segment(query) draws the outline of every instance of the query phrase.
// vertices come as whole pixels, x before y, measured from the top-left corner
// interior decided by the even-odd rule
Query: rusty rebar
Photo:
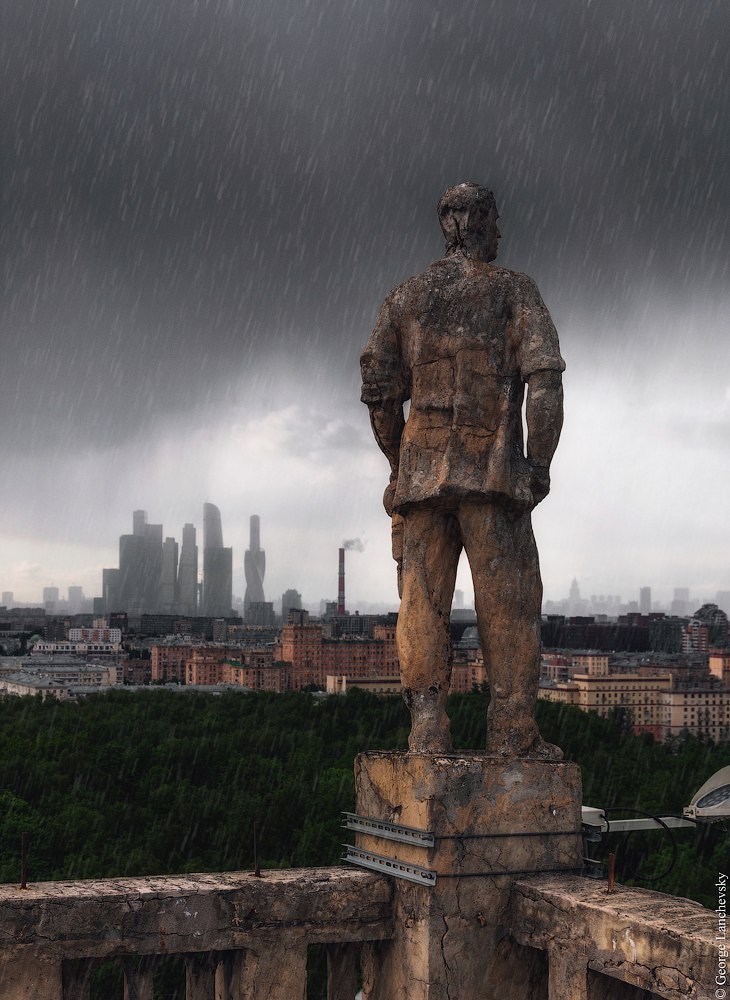
[[[21,835],[21,880],[20,889],[24,890],[27,889],[27,881],[28,869],[27,864],[29,841],[29,833],[23,832]]]
[[[607,893],[612,893],[615,885],[615,856],[613,853],[609,853],[608,858],[608,878]]]
[[[253,829],[254,870],[254,876],[260,878],[261,876],[260,858],[259,854],[260,838],[260,825],[259,820],[254,820]]]

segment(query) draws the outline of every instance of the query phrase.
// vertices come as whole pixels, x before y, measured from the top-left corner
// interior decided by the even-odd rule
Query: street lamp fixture
[[[683,815],[688,819],[698,822],[710,823],[730,819],[730,765],[720,769],[700,788],[691,801],[690,805],[684,808]]]
[[[675,829],[695,827],[699,824],[710,824],[730,820],[730,765],[720,769],[708,779],[694,795],[689,806],[683,808],[683,816],[656,816],[631,808],[616,807],[611,809],[601,809],[588,806],[582,806],[582,825],[585,853],[585,873],[591,877],[602,878],[602,867],[600,862],[588,856],[587,844],[601,841],[603,834],[618,833],[630,834],[639,831],[663,830],[669,838],[672,846],[672,860],[667,870],[660,875],[642,881],[655,881],[669,873],[674,863],[677,849],[671,830]],[[606,813],[627,812],[639,813],[639,817],[627,819],[608,819]]]

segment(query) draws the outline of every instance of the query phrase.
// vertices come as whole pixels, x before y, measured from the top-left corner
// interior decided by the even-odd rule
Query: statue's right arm
[[[558,444],[563,422],[563,403],[562,372],[554,370],[535,371],[529,378],[526,403],[527,445],[527,456],[532,468],[532,491],[535,504],[539,503],[550,491],[550,465]]]
[[[391,469],[391,483],[397,478],[401,439],[405,423],[403,411],[403,404],[410,394],[407,372],[402,358],[400,336],[392,315],[393,311],[390,296],[380,309],[376,324],[361,359],[362,385],[361,400],[368,406],[373,433],[379,446],[388,459]]]
[[[539,503],[548,493],[550,488],[550,465],[559,440],[563,419],[562,371],[566,368],[560,353],[557,332],[547,309],[534,282],[527,275],[520,275],[518,288],[520,302],[517,312],[517,327],[519,334],[517,357],[523,379],[527,384],[527,397],[525,411],[527,430],[527,456],[532,468],[532,491],[535,504]]]

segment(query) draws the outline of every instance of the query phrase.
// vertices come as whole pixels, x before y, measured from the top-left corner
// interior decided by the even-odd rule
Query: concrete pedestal
[[[575,764],[519,760],[508,762],[483,754],[441,755],[375,752],[359,755],[355,764],[357,814],[434,833],[436,846],[427,849],[358,833],[356,844],[362,849],[437,871],[435,887],[424,887],[394,877],[396,932],[394,940],[367,948],[363,961],[364,997],[368,1000],[503,1000],[541,996],[533,987],[543,978],[541,954],[517,945],[503,930],[511,885],[519,872],[577,869],[581,864],[581,790],[579,770]],[[386,997],[377,983],[388,983]]]

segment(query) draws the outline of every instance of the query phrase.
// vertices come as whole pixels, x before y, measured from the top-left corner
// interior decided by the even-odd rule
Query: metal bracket
[[[603,880],[604,876],[602,863],[598,860],[587,857],[583,857],[584,866],[583,875],[588,878],[596,880]]]
[[[591,843],[599,843],[602,839],[602,831],[600,827],[584,823],[582,826],[582,834],[584,841]]]
[[[343,828],[387,840],[405,843],[425,848],[433,848],[435,844],[435,838],[433,833],[415,828],[394,824],[357,815],[348,812],[344,812],[345,819],[342,824]]]
[[[428,887],[433,887],[436,883],[436,872],[425,868],[348,845],[342,845],[346,852],[341,859],[364,868],[391,875]]]

